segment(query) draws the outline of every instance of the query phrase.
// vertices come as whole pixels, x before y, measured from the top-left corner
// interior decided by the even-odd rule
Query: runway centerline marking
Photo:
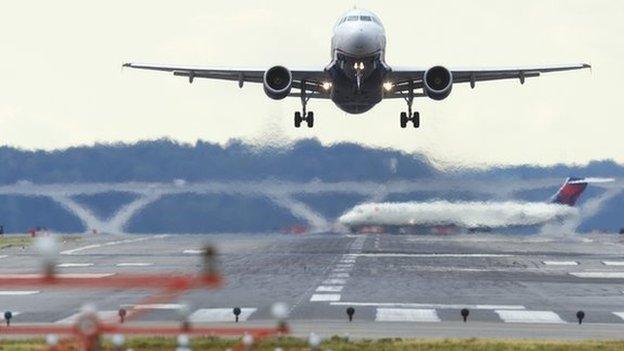
[[[105,311],[98,311],[96,312],[99,320],[110,320],[117,317],[118,315],[118,311],[115,311],[107,310]],[[81,314],[80,311],[79,313],[75,313],[65,318],[59,320],[54,323],[58,324],[74,324],[78,318]]]
[[[7,256],[9,255],[0,255],[0,259],[5,258],[9,257]]]
[[[129,243],[134,243],[153,239],[158,238],[164,238],[170,236],[167,234],[163,234],[161,235],[156,235],[152,236],[133,239],[127,239],[96,244],[87,245],[73,249],[61,251],[60,255],[72,255],[78,252],[91,249],[111,246]]]
[[[455,254],[451,253],[433,253],[429,254],[409,253],[359,253],[352,255],[356,257],[381,258],[399,258],[403,257],[407,258],[411,257],[416,258],[497,258],[512,257],[515,255],[505,254],[489,254],[483,253],[479,254],[459,253]]]
[[[594,278],[599,279],[597,278],[610,279],[624,279],[624,272],[621,272],[618,271],[614,272],[569,272],[570,275],[575,276],[581,278]]]
[[[153,266],[153,263],[135,262],[129,262],[125,263],[117,263],[116,266],[121,267],[142,267]]]
[[[55,275],[55,277],[62,278],[80,279],[81,278],[103,278],[115,275],[115,273],[60,273]],[[26,274],[0,274],[0,278],[7,279],[24,279],[43,278],[44,276],[43,274],[31,273]]]
[[[62,268],[73,268],[90,267],[94,265],[93,263],[60,263],[62,264],[58,264],[57,267]]]
[[[437,314],[436,310],[432,309],[411,309],[389,308],[378,308],[376,314],[375,321],[386,322],[439,322],[441,321]]]
[[[313,294],[310,299],[310,302],[326,302],[339,301],[342,295],[338,294]]]
[[[504,322],[509,323],[536,323],[559,324],[567,323],[558,316],[555,312],[549,311],[531,311],[495,310],[495,311]]]
[[[343,306],[379,307],[393,307],[416,308],[446,309],[458,309],[467,308],[477,310],[525,310],[525,306],[519,305],[498,305],[464,304],[450,304],[428,303],[409,303],[365,302],[353,302],[341,301],[339,302],[331,302],[330,305]]]
[[[29,291],[9,290],[3,290],[1,291],[0,292],[0,296],[17,296],[32,295],[40,293],[40,291]]]
[[[184,305],[180,304],[139,304],[135,305],[130,305],[133,309],[140,310],[177,310],[181,309]]]
[[[322,284],[329,285],[342,285],[346,283],[346,279],[327,279],[323,281]]]
[[[340,292],[343,290],[343,286],[323,286],[323,285],[317,287],[316,292]]]
[[[346,272],[341,272],[337,273],[331,273],[329,276],[329,278],[349,278],[350,276],[350,274]]]
[[[543,261],[541,262],[545,265],[556,266],[576,266],[580,264],[576,261],[554,261],[550,260],[552,261]]]
[[[624,261],[602,261],[602,264],[608,266],[624,266]]]
[[[186,249],[182,251],[184,255],[185,254],[200,254],[204,252],[204,250],[198,249]]]
[[[205,309],[199,309],[192,313],[189,317],[190,322],[196,323],[207,322],[235,322],[235,317],[233,313],[233,308],[207,308]],[[253,308],[241,307],[241,312],[239,316],[239,321],[246,321],[251,315],[257,311],[257,308]]]

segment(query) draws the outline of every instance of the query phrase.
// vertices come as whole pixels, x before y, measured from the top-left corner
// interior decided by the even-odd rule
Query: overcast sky
[[[527,80],[523,87],[516,81],[478,83],[473,91],[466,85],[456,86],[448,99],[440,102],[417,98],[414,109],[421,111],[421,129],[399,129],[398,114],[406,108],[403,100],[386,100],[364,115],[346,115],[328,100],[312,101],[308,107],[316,113],[315,128],[294,129],[291,114],[300,108],[298,99],[270,100],[265,96],[260,85],[248,84],[241,91],[236,83],[200,80],[189,86],[187,79],[159,72],[121,71],[121,63],[130,61],[221,66],[266,67],[279,63],[289,67],[323,67],[329,62],[331,29],[338,17],[354,5],[354,1],[88,1],[23,1],[6,3],[0,13],[0,144],[29,148],[53,149],[76,145],[169,137],[189,143],[201,139],[223,143],[234,137],[256,143],[285,142],[305,137],[317,137],[324,143],[347,141],[411,151],[423,151],[440,163],[481,165],[533,163],[584,163],[590,160],[611,158],[624,163],[624,99],[620,85],[624,80],[624,2],[619,0],[441,1],[357,1],[357,6],[375,11],[385,24],[388,37],[387,60],[390,65],[500,66],[589,62],[594,70],[553,74]]]

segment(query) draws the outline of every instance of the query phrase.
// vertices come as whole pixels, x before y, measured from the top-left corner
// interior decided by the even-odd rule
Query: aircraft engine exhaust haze
[[[549,201],[539,202],[530,202],[508,201],[501,202],[481,201],[467,201],[451,202],[443,200],[437,200],[429,202],[408,202],[364,203],[356,206],[341,216],[338,221],[353,232],[365,233],[372,232],[425,233],[448,233],[461,231],[476,232],[490,231],[496,228],[526,227],[537,226],[555,222],[562,222],[570,217],[578,215],[578,210],[574,207],[589,183],[601,183],[614,181],[610,178],[583,178],[569,177]]]
[[[314,113],[306,108],[310,99],[330,99],[341,109],[350,114],[360,114],[368,111],[384,99],[404,99],[408,109],[399,114],[400,127],[404,128],[410,123],[417,129],[420,125],[420,114],[412,110],[414,98],[425,97],[435,100],[445,100],[450,94],[454,84],[467,83],[474,89],[476,82],[509,79],[518,79],[523,85],[526,78],[536,77],[543,73],[583,69],[591,66],[583,63],[564,65],[493,68],[450,68],[440,65],[429,67],[401,67],[388,65],[385,60],[386,42],[385,28],[378,16],[368,10],[354,9],[342,15],[334,26],[331,41],[331,60],[326,66],[309,69],[303,68],[289,68],[279,65],[273,67],[240,69],[177,65],[125,63],[123,67],[170,72],[177,76],[187,77],[191,84],[195,78],[217,79],[236,81],[241,89],[246,82],[263,84],[266,95],[272,99],[279,100],[288,97],[300,98],[301,110],[294,113],[294,124],[298,129],[304,121],[309,128],[314,126]]]

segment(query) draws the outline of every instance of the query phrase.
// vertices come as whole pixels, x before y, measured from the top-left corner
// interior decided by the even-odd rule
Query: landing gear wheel
[[[295,112],[294,115],[294,124],[295,128],[299,128],[301,124],[302,120],[303,120],[300,112]]]
[[[308,128],[312,128],[314,125],[314,113],[311,111],[307,113],[307,116],[305,120],[306,120]]]
[[[419,112],[414,112],[413,114],[412,121],[414,128],[419,128],[420,126],[420,117]]]
[[[401,128],[406,128],[408,120],[406,112],[401,112],[400,115],[400,124]]]

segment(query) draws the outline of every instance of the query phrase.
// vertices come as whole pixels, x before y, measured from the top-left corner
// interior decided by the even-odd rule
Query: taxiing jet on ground
[[[380,19],[374,13],[361,9],[354,9],[344,14],[334,26],[331,44],[331,62],[323,68],[311,69],[289,68],[279,65],[268,68],[248,69],[132,63],[126,63],[123,67],[171,72],[175,75],[187,77],[191,83],[196,78],[204,78],[237,81],[241,89],[245,82],[262,83],[266,94],[271,98],[279,100],[290,96],[300,98],[302,109],[294,113],[294,124],[298,129],[303,121],[311,128],[314,123],[314,113],[307,110],[307,102],[312,98],[330,99],[342,110],[351,114],[358,114],[366,112],[384,99],[405,99],[408,110],[400,113],[400,127],[405,128],[410,121],[416,129],[420,126],[420,113],[412,111],[413,100],[417,97],[428,97],[434,100],[444,100],[451,92],[454,83],[468,83],[474,89],[476,82],[506,79],[518,79],[522,84],[528,77],[536,77],[543,73],[590,68],[588,64],[580,64],[545,66],[498,68],[448,68],[443,66],[425,67],[398,67],[387,64],[385,59],[386,39],[385,29]]]
[[[366,203],[358,205],[344,214],[339,219],[339,223],[347,227],[353,232],[387,232],[410,233],[444,233],[465,230],[473,232],[478,231],[490,231],[495,228],[499,228],[542,225],[548,223],[562,221],[572,216],[578,215],[578,211],[574,206],[582,193],[590,183],[610,182],[614,179],[607,178],[573,178],[568,178],[556,194],[547,202],[518,202],[514,201],[498,202],[471,202],[465,201],[455,202],[443,201],[388,203]]]

